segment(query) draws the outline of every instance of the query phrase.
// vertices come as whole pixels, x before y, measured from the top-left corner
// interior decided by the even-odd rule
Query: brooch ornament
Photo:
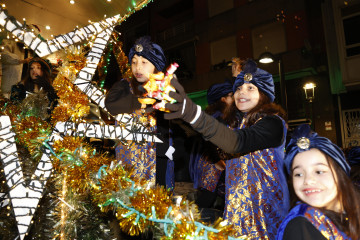
[[[305,137],[302,137],[297,140],[297,145],[300,149],[304,150],[309,149],[310,145],[310,141],[309,139]]]
[[[253,77],[251,73],[246,73],[244,76],[244,81],[249,82],[253,79]]]
[[[135,50],[138,52],[142,52],[143,50],[143,46],[141,44],[137,44],[135,47]]]

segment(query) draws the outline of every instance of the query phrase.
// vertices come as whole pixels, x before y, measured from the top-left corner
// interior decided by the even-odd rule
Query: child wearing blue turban
[[[279,228],[277,239],[281,240],[294,239],[304,240],[333,239],[360,239],[360,198],[359,193],[349,178],[350,168],[341,149],[326,138],[320,136],[316,133],[311,131],[309,125],[301,125],[295,130],[291,139],[286,149],[286,155],[284,161],[288,172],[290,176],[290,180],[297,203],[282,223]]]
[[[219,196],[222,200],[224,197],[224,173],[225,164],[223,159],[226,155],[216,146],[200,137],[195,141],[190,158],[190,174],[194,183],[194,188],[198,189],[196,203],[201,208],[223,208],[223,204],[219,204],[215,207],[216,200]],[[206,113],[223,122],[226,124],[226,118],[228,113],[233,107],[233,101],[234,103],[233,95],[232,84],[228,79],[227,81],[211,85],[207,92],[207,97],[208,105],[205,110]]]
[[[121,160],[125,167],[133,169],[133,176],[138,179],[144,179],[152,183],[157,183],[168,188],[174,188],[174,162],[170,160],[166,154],[170,146],[171,140],[169,130],[169,121],[163,119],[163,112],[155,112],[141,111],[141,109],[145,109],[146,105],[140,103],[138,100],[143,94],[141,86],[149,80],[149,74],[152,74],[164,71],[166,63],[166,59],[162,48],[158,45],[150,41],[150,37],[142,37],[138,39],[130,50],[128,58],[131,69],[133,75],[131,79],[123,79],[116,81],[106,96],[105,102],[105,106],[112,115],[116,115],[124,113],[131,113],[133,118],[142,119],[147,119],[149,125],[156,120],[156,126],[153,125],[148,129],[153,132],[156,131],[158,137],[163,143],[156,144],[152,142],[141,143],[139,144],[129,143],[125,145],[121,143],[116,147],[116,156],[118,160]]]
[[[289,206],[289,196],[287,184],[283,169],[284,167],[283,160],[286,135],[285,116],[284,110],[278,105],[273,103],[275,96],[273,79],[271,74],[257,67],[254,61],[248,60],[244,65],[242,71],[238,75],[233,86],[234,97],[236,108],[233,112],[233,120],[234,130],[230,128],[204,112],[187,97],[183,88],[175,78],[171,83],[178,92],[170,92],[170,97],[176,99],[177,103],[165,105],[172,112],[165,115],[166,119],[181,118],[187,122],[207,140],[213,143],[227,153],[238,154],[238,156],[226,161],[225,192],[225,206],[224,217],[229,223],[233,224],[238,236],[246,235],[250,239],[274,239],[279,225],[288,212]]]

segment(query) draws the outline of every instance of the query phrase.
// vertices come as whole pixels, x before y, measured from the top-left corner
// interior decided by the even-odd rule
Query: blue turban
[[[286,148],[286,154],[284,160],[288,173],[290,173],[292,163],[294,158],[298,153],[306,151],[312,148],[316,148],[330,157],[345,171],[348,176],[350,173],[350,167],[347,162],[344,154],[340,148],[328,139],[324,137],[319,136],[316,132],[312,132],[309,125],[303,124],[298,127],[293,133],[292,137],[289,143]]]
[[[143,57],[150,61],[155,67],[158,71],[163,71],[165,67],[166,63],[166,59],[163,51],[161,47],[158,45],[150,41],[150,37],[142,37],[136,40],[134,45],[130,50],[128,58],[129,58],[129,64],[131,64],[132,58],[133,58],[135,54]]]
[[[207,92],[207,100],[209,105],[210,105],[218,101],[221,97],[225,96],[233,91],[232,84],[229,80],[226,81],[222,83],[218,83],[211,85]]]
[[[356,146],[354,147],[353,147],[349,150],[347,154],[346,154],[348,162],[349,162],[350,166],[356,165],[360,165],[360,146]]]
[[[275,93],[274,82],[271,74],[257,67],[256,63],[252,60],[247,60],[244,65],[243,69],[237,77],[236,77],[233,89],[234,93],[236,91],[237,87],[241,86],[245,83],[251,83],[253,84],[267,96],[268,96],[271,102],[273,102],[275,98]]]

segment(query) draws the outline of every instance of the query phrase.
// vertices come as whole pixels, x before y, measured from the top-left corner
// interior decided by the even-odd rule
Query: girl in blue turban
[[[227,153],[236,154],[236,157],[226,160],[225,193],[225,206],[224,217],[229,223],[233,224],[238,236],[246,235],[250,239],[275,239],[278,227],[289,210],[289,194],[286,180],[283,170],[284,166],[283,161],[285,140],[286,138],[285,113],[279,105],[273,103],[275,96],[273,79],[271,74],[257,67],[255,61],[247,61],[244,65],[242,71],[237,77],[233,87],[236,109],[232,112],[233,118],[229,118],[235,127],[231,129],[206,113],[202,112],[200,107],[195,104],[187,97],[183,88],[174,78],[171,83],[176,88],[177,92],[170,92],[170,97],[176,99],[177,103],[165,105],[172,112],[165,115],[166,119],[181,118],[187,122],[207,140],[213,143]]]
[[[105,105],[108,111],[114,116],[120,114],[127,113],[132,114],[132,118],[140,120],[143,122],[145,118],[149,126],[149,131],[156,132],[163,143],[156,144],[152,142],[139,143],[129,142],[126,144],[119,143],[116,149],[116,156],[118,160],[121,160],[125,167],[133,169],[133,176],[138,179],[144,179],[154,184],[157,183],[168,188],[173,188],[174,184],[174,161],[170,160],[166,154],[171,144],[171,140],[169,130],[169,121],[164,120],[162,111],[154,112],[143,111],[147,106],[137,101],[143,94],[141,86],[149,80],[149,74],[152,74],[164,71],[166,63],[166,59],[162,48],[158,45],[150,41],[150,37],[142,37],[138,39],[130,50],[128,58],[132,73],[131,79],[123,79],[116,81],[106,96]]]
[[[190,156],[190,174],[194,183],[194,188],[198,189],[196,203],[201,208],[208,208],[215,207],[216,199],[220,197],[223,201],[224,197],[224,173],[225,164],[223,160],[227,155],[210,142],[205,140],[200,136],[196,141],[194,141],[192,152]],[[233,96],[232,83],[228,80],[222,83],[218,83],[211,85],[207,92],[207,97],[208,105],[205,110],[206,113],[212,116],[225,124],[226,124],[226,118],[228,114],[232,109],[234,100]],[[219,208],[223,208],[223,203],[216,206]]]
[[[359,193],[349,177],[350,171],[350,167],[347,162],[343,153],[338,146],[332,143],[329,139],[322,137],[311,131],[309,125],[302,125],[295,130],[291,139],[286,149],[285,164],[291,180],[292,188],[297,203],[280,226],[277,239],[291,240],[296,239],[300,240],[339,239],[360,239],[360,198]]]

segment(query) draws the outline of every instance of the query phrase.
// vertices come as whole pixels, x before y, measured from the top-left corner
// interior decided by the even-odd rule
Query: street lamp
[[[303,86],[304,92],[305,90],[305,95],[307,101],[312,102],[315,96],[315,92],[314,92],[316,85],[314,83],[310,82],[308,83],[307,83]]]
[[[265,52],[261,54],[259,58],[259,62],[262,63],[264,63],[265,64],[274,62],[275,57],[274,56],[272,53],[268,52]]]
[[[280,87],[281,97],[281,104],[285,111],[287,112],[288,108],[287,107],[287,97],[285,79],[285,75],[284,73],[282,60],[279,58],[275,58],[275,57],[272,53],[268,52],[263,52],[265,53],[260,54],[259,58],[259,62],[262,63],[266,64],[274,62],[274,60],[277,60],[278,62],[279,76]]]
[[[315,96],[315,89],[316,85],[312,82],[307,82],[303,87],[303,88],[305,92],[305,97],[307,101],[308,99],[309,105],[310,110],[309,108],[310,113],[311,123],[312,128],[315,129],[315,124],[313,114],[313,100]]]

